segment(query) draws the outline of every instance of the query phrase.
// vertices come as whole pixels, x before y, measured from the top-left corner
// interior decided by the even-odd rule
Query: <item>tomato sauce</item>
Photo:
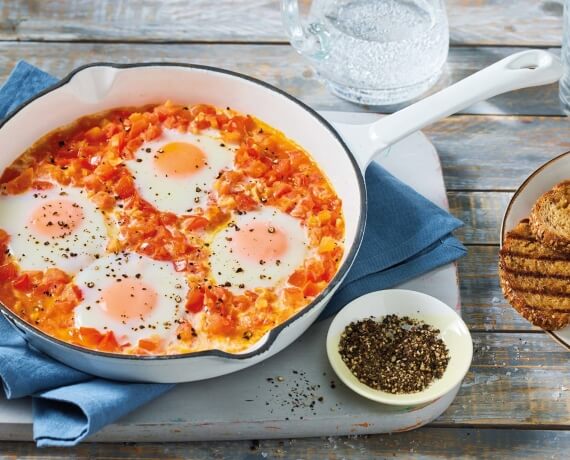
[[[41,271],[22,271],[8,250],[10,236],[0,229],[0,300],[17,315],[34,326],[59,339],[93,349],[120,353],[149,354],[179,353],[214,348],[237,352],[247,348],[272,328],[286,320],[310,303],[327,285],[336,273],[343,254],[344,223],[341,201],[324,175],[308,154],[281,133],[253,117],[229,109],[200,104],[189,107],[168,102],[163,104],[134,108],[122,108],[82,118],[71,125],[50,133],[38,141],[3,172],[0,181],[2,194],[17,194],[28,190],[49,188],[53,182],[84,189],[99,209],[115,213],[116,219],[109,230],[107,252],[132,251],[159,260],[172,262],[173,270],[186,273],[189,287],[185,303],[188,320],[179,324],[176,342],[165,347],[151,338],[126,346],[119,345],[112,332],[74,327],[73,309],[82,299],[81,290],[73,283],[73,277],[56,267]],[[290,275],[283,289],[263,288],[237,294],[212,282],[208,261],[209,253],[205,237],[227,223],[232,213],[252,211],[264,206],[272,206],[300,220],[307,231],[312,255]],[[139,195],[136,185],[125,164],[144,143],[159,139],[164,128],[197,134],[207,129],[218,130],[224,141],[235,148],[234,168],[220,173],[206,202],[181,215],[158,210]],[[189,320],[197,315],[201,318],[198,324]]]

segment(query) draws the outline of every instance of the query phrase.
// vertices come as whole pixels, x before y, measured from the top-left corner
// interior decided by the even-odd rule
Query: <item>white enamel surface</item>
[[[436,298],[419,292],[397,289],[369,293],[351,302],[339,312],[330,325],[326,340],[327,354],[332,367],[340,379],[350,388],[362,396],[384,404],[408,406],[426,403],[434,400],[449,392],[461,382],[468,370],[471,363],[473,348],[470,333],[458,313]],[[423,321],[440,330],[440,336],[449,349],[450,359],[448,366],[441,379],[435,381],[423,391],[411,394],[393,394],[373,389],[362,383],[354,376],[345,364],[339,354],[339,343],[342,332],[348,324],[373,316],[379,319],[390,314],[409,317]]]
[[[544,50],[528,50],[511,55],[488,67],[444,89],[370,125],[348,125],[341,128],[348,134],[347,138],[352,151],[358,151],[358,162],[364,170],[378,152],[410,134],[438,120],[442,119],[475,103],[509,91],[552,83],[560,79],[562,68],[558,58]]]
[[[534,204],[540,196],[549,190],[561,181],[570,179],[570,153],[566,153],[544,165],[532,174],[521,186],[515,193],[505,212],[503,219],[501,231],[501,244],[507,232],[514,228],[520,220],[528,217]],[[570,349],[570,325],[565,328],[551,333]]]

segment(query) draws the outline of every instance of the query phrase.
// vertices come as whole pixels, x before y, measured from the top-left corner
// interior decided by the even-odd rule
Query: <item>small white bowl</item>
[[[333,320],[328,331],[326,345],[329,361],[340,380],[355,392],[369,399],[385,404],[401,406],[412,406],[427,403],[435,400],[452,390],[462,381],[470,366],[473,352],[472,338],[467,327],[459,315],[451,308],[436,298],[423,293],[407,290],[396,289],[372,292],[354,300],[341,310]],[[373,389],[359,381],[344,363],[339,353],[340,337],[346,326],[353,322],[372,317],[380,319],[389,314],[395,314],[401,317],[405,316],[422,321],[440,330],[440,336],[449,350],[450,361],[441,379],[436,380],[423,391],[409,394],[394,394]]]

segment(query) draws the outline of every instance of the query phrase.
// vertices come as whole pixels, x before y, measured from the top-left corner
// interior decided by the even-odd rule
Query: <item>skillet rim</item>
[[[355,238],[343,263],[327,286],[313,301],[287,320],[269,331],[265,343],[253,351],[244,353],[231,353],[216,349],[169,355],[131,355],[98,351],[72,344],[53,337],[21,319],[0,301],[0,311],[21,334],[20,328],[29,329],[35,334],[48,341],[81,353],[85,353],[99,357],[133,361],[161,361],[181,359],[196,357],[217,357],[232,360],[248,360],[269,351],[276,339],[285,328],[315,308],[342,280],[352,265],[360,247],[363,237],[367,214],[367,199],[364,173],[360,168],[356,159],[340,135],[335,129],[323,116],[307,105],[288,93],[262,80],[238,72],[211,66],[167,61],[163,62],[118,63],[104,62],[96,62],[80,66],[71,71],[68,75],[56,83],[41,91],[20,105],[6,116],[0,123],[0,130],[23,109],[42,97],[68,84],[75,75],[86,69],[94,67],[109,67],[119,69],[124,69],[148,67],[180,67],[227,75],[253,83],[276,93],[294,103],[314,117],[323,127],[327,129],[343,149],[350,161],[357,178],[361,203]]]

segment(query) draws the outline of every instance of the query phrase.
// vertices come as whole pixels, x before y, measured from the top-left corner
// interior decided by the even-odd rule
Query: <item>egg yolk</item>
[[[180,178],[189,176],[195,173],[201,169],[206,165],[206,156],[202,149],[195,145],[185,142],[173,142],[165,145],[160,149],[155,157],[154,162],[157,169],[169,177],[178,177]]]
[[[62,237],[72,234],[82,223],[84,216],[83,211],[80,205],[68,199],[54,199],[41,203],[43,204],[34,210],[29,221],[29,225],[32,232],[38,235],[50,238]]]
[[[251,260],[260,263],[275,261],[282,257],[287,252],[288,243],[286,234],[281,229],[266,222],[253,222],[239,229],[232,237],[231,244],[231,248],[234,254],[241,258]]]
[[[156,291],[152,287],[146,283],[137,279],[125,278],[120,282],[116,282],[103,290],[100,305],[103,310],[111,317],[118,321],[127,321],[134,319],[144,320],[146,316],[150,314],[156,305],[158,296]]]

